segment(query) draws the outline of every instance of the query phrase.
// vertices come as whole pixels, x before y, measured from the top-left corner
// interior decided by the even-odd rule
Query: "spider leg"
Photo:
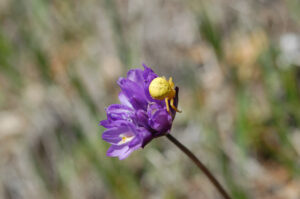
[[[177,112],[181,113],[183,111],[178,110],[174,105],[174,99],[173,97],[170,101],[170,106]]]
[[[170,77],[168,81],[172,89],[173,87],[174,89],[174,84],[172,80],[172,77]]]
[[[165,98],[166,107],[168,112],[169,114],[170,112],[169,103],[168,102],[168,98]]]

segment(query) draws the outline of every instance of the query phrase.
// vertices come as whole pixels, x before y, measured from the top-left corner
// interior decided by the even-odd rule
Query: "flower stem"
[[[222,186],[212,174],[200,160],[187,148],[182,144],[175,138],[172,135],[168,134],[165,136],[174,144],[183,152],[196,164],[198,168],[202,170],[204,173],[214,185],[218,190],[222,196],[226,199],[231,199],[231,198]]]

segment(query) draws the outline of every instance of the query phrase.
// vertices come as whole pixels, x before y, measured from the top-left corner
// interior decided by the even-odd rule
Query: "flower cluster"
[[[119,157],[119,159],[124,159],[133,151],[145,146],[148,143],[154,138],[165,135],[170,132],[173,120],[175,116],[175,110],[171,110],[168,114],[164,100],[156,100],[151,97],[149,91],[149,86],[152,80],[158,77],[153,71],[152,69],[144,65],[144,70],[136,69],[129,70],[126,78],[119,78],[118,83],[121,89],[119,96],[120,104],[112,104],[106,109],[107,115],[107,119],[100,122],[103,127],[107,128],[102,135],[103,140],[111,144],[111,145],[107,152],[107,155],[113,157]],[[178,88],[176,88],[176,95],[174,100],[174,104],[177,108],[178,98]]]

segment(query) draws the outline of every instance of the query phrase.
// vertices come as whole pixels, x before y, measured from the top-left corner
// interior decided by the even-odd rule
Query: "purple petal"
[[[128,150],[119,155],[119,160],[122,160],[126,158],[135,150],[137,149],[129,148],[128,149]]]
[[[128,143],[129,148],[136,148],[138,146],[139,149],[142,144],[142,140],[138,137],[135,137],[130,143]]]
[[[133,109],[122,104],[112,104],[106,109],[107,113],[107,120],[100,121],[100,125],[101,125],[106,128],[110,128],[120,126],[123,124],[125,124],[132,121],[132,117],[136,116]]]
[[[119,99],[122,104],[127,106],[133,108],[130,102],[128,97],[124,94],[125,93],[121,91],[119,94]]]
[[[139,133],[137,135],[142,141],[142,147],[143,147],[147,144],[154,138],[153,134],[149,131],[145,129],[140,129]]]
[[[140,85],[143,85],[144,83],[143,71],[140,69],[132,69],[128,71],[127,75],[127,79],[128,79],[137,83]]]
[[[110,128],[111,126],[110,125],[110,121],[108,120],[103,120],[99,122],[99,125],[103,126],[105,128]]]
[[[119,157],[120,160],[122,160],[128,157],[133,151],[138,149],[141,148],[141,144],[138,144],[133,147],[129,147],[129,146],[125,144],[126,145],[119,145],[121,146],[113,145],[109,148],[107,152],[107,156],[114,157]]]
[[[159,110],[164,108],[164,106],[159,105],[161,104],[154,103],[152,103],[148,105],[147,112],[149,118],[151,118],[153,114]]]
[[[150,84],[150,83],[154,78],[158,77],[158,75],[154,73],[152,69],[148,67],[144,64],[143,65],[144,67],[143,76],[146,84]]]
[[[131,105],[136,109],[146,109],[147,105],[147,100],[144,92],[144,88],[140,85],[128,79],[122,78],[121,77],[118,81],[118,83],[120,86],[124,95],[128,98]]]
[[[102,120],[101,122],[100,120],[100,125],[101,125],[106,128],[111,128],[121,126],[127,125],[128,123],[128,121],[126,120],[114,120],[116,121],[108,120]]]
[[[124,120],[131,121],[131,119],[134,115],[134,110],[131,108],[125,105],[119,104],[112,104],[106,109],[107,113],[107,117],[108,119],[113,121],[116,120]]]
[[[128,79],[123,78],[119,78],[118,83],[124,93],[127,97],[132,95],[136,95],[140,96],[141,94],[141,97],[144,97],[143,85],[140,85],[133,81]]]
[[[133,109],[125,105],[121,104],[114,104],[110,105],[107,109],[107,111],[112,112],[119,113],[126,112],[128,113],[133,111]]]
[[[141,148],[142,144],[140,140],[136,139],[137,140],[133,143],[129,143],[131,144],[127,146],[129,147],[128,151],[125,152],[119,156],[120,161],[121,160],[126,158],[134,151]]]
[[[150,117],[149,124],[150,125],[152,129],[156,130],[157,132],[156,136],[160,134],[168,133],[166,132],[171,128],[172,122],[172,118],[170,114],[164,109],[159,109],[161,110],[158,110]]]
[[[121,155],[128,151],[129,148],[128,145],[119,145],[121,146],[115,145],[111,145],[107,152],[107,156],[114,157],[120,156]]]
[[[136,113],[136,121],[138,125],[146,128],[149,128],[148,121],[148,117],[147,113],[143,110],[139,109],[141,110],[137,110]]]
[[[120,135],[123,134],[128,136],[135,136],[135,131],[134,133],[133,129],[128,126],[121,126],[117,127],[111,128],[103,132],[102,137],[102,139],[112,144],[116,144],[115,145],[119,144],[122,139]]]

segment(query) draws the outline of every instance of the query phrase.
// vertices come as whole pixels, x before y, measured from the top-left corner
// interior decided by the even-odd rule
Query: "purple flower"
[[[132,152],[148,144],[152,139],[169,133],[172,125],[172,122],[175,116],[175,110],[171,109],[169,114],[166,108],[165,100],[156,100],[151,97],[149,93],[149,86],[152,80],[158,77],[151,69],[144,64],[144,70],[136,69],[129,70],[127,74],[127,78],[119,78],[118,83],[121,89],[119,96],[120,104],[112,104],[106,109],[107,115],[107,119],[100,122],[103,127],[107,128],[102,135],[103,140],[111,144],[111,145],[107,152],[107,156],[118,157],[122,159],[126,158]],[[178,88],[176,88],[176,95],[174,100],[174,104],[177,108],[178,98]]]

